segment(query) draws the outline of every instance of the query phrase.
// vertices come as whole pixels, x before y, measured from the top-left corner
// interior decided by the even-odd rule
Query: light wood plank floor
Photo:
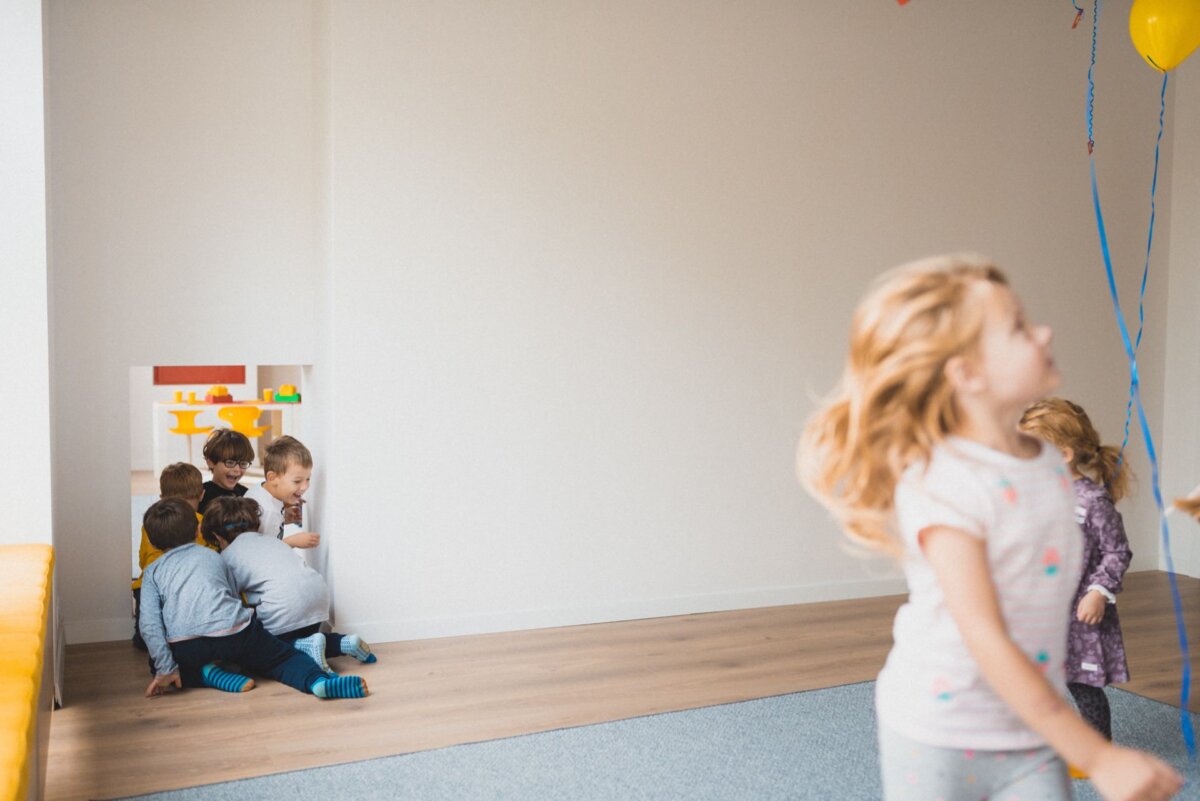
[[[47,799],[102,799],[428,749],[449,745],[806,690],[874,679],[890,643],[891,618],[903,597],[895,596],[501,634],[392,643],[375,646],[380,662],[356,670],[370,682],[371,697],[350,701],[320,701],[268,680],[243,696],[198,689],[149,700],[141,696],[149,679],[144,656],[125,642],[70,646],[67,653],[66,706],[53,714]],[[1167,703],[1178,703],[1180,664],[1166,574],[1146,572],[1128,575],[1121,610],[1134,681],[1124,688]],[[1200,645],[1200,579],[1179,579],[1193,646]],[[334,665],[346,672],[358,663],[342,657]]]

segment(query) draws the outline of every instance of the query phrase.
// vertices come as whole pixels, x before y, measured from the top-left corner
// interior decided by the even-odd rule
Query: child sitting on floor
[[[153,659],[156,673],[146,691],[147,698],[165,692],[168,687],[212,687],[229,692],[244,692],[254,687],[253,679],[220,668],[217,661],[228,661],[269,676],[296,689],[323,698],[355,698],[367,696],[367,685],[359,676],[336,676],[325,673],[310,657],[268,633],[254,614],[242,605],[232,585],[226,565],[217,553],[195,544],[196,528],[195,511],[181,499],[158,500],[145,514],[143,523],[151,543],[164,553],[143,574],[140,628]]]
[[[160,476],[160,499],[180,498],[196,509],[201,502],[201,498],[203,491],[202,476],[199,470],[191,464],[179,462],[166,466]],[[132,580],[134,631],[132,643],[142,651],[148,650],[137,627],[142,579],[142,575],[147,567],[162,555],[162,551],[156,548],[150,543],[144,526],[141,531],[141,540],[139,548],[139,575]],[[208,546],[198,530],[195,537],[195,542],[217,550],[215,546]],[[196,513],[196,522],[200,521],[201,515]]]
[[[251,487],[245,496],[256,501],[261,510],[259,532],[280,539],[292,548],[313,548],[320,544],[320,535],[315,532],[303,531],[285,537],[283,533],[285,523],[302,523],[303,496],[309,486],[313,468],[311,452],[297,439],[285,435],[274,440],[265,450],[262,459],[266,480]]]
[[[307,654],[327,672],[331,672],[325,659],[345,655],[352,656],[365,664],[377,661],[368,644],[355,634],[321,633],[319,628],[329,617],[330,595],[323,576],[293,555],[292,550],[276,537],[257,534],[260,524],[260,507],[249,498],[224,497],[214,500],[204,518],[202,533],[208,543],[218,547],[236,589],[243,593],[248,604],[255,606],[258,619],[267,631]]]

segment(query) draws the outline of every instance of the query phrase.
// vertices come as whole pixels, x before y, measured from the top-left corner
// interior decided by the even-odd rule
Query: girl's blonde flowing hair
[[[1066,399],[1051,397],[1033,404],[1023,413],[1019,426],[1021,430],[1049,442],[1060,449],[1069,448],[1073,451],[1071,467],[1074,471],[1105,487],[1114,503],[1128,494],[1130,474],[1127,464],[1121,461],[1119,448],[1102,444],[1100,436],[1082,407]]]
[[[978,291],[984,283],[1007,286],[1005,275],[985,258],[974,255],[947,255],[911,263],[884,274],[856,310],[852,323],[848,362],[838,387],[805,425],[798,456],[798,471],[805,488],[833,513],[851,542],[898,556],[901,550],[892,528],[893,493],[900,476],[910,464],[928,460],[934,446],[959,427],[959,414],[945,368],[951,357],[969,355],[979,341],[986,310]]]

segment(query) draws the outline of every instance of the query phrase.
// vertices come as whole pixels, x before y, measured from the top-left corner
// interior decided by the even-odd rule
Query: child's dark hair
[[[197,529],[197,516],[195,511],[185,500],[178,498],[166,498],[158,501],[151,505],[143,516],[143,525],[150,543],[159,550],[164,551],[185,545],[195,541]]]
[[[261,511],[257,502],[249,498],[229,496],[216,497],[207,505],[201,525],[201,531],[205,541],[215,547],[220,547],[218,535],[228,543],[232,542],[240,534],[249,531],[257,531],[260,525]]]
[[[165,467],[160,475],[160,498],[182,498],[186,500],[193,500],[203,495],[203,478],[198,468],[186,462],[177,462]]]
[[[207,461],[215,464],[227,460],[234,460],[248,462],[253,462],[255,456],[252,444],[246,436],[234,430],[223,428],[217,428],[210,433],[203,448],[203,456]]]
[[[1114,503],[1128,494],[1131,474],[1127,462],[1121,462],[1119,448],[1102,444],[1098,433],[1087,414],[1079,405],[1063,398],[1051,397],[1035,403],[1026,409],[1018,425],[1021,430],[1049,442],[1060,449],[1070,448],[1072,452],[1070,466],[1076,472],[1105,487]]]
[[[293,437],[285,435],[274,439],[266,448],[262,458],[264,472],[272,472],[283,475],[291,464],[296,464],[304,468],[311,468],[313,464],[311,453],[301,442]]]

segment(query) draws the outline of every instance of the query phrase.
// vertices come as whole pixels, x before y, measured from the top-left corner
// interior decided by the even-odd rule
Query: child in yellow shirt
[[[202,473],[196,467],[188,463],[178,462],[165,467],[160,476],[160,499],[179,498],[188,503],[195,512],[198,508],[204,492]],[[143,651],[148,650],[137,627],[139,610],[142,578],[146,568],[164,553],[151,544],[144,526],[141,530],[141,540],[139,548],[139,576],[132,579],[133,609],[135,629],[132,641],[135,647]],[[213,550],[219,550],[206,542],[198,529],[195,542]],[[196,512],[197,525],[203,517]]]

